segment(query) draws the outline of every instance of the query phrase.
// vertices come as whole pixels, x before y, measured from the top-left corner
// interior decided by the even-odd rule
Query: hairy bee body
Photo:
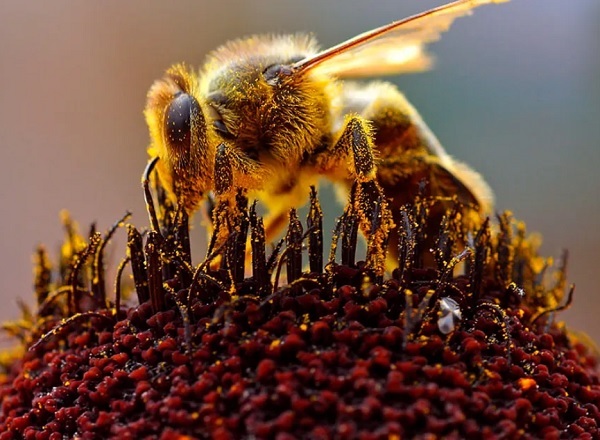
[[[240,190],[261,200],[270,211],[266,221],[267,237],[272,239],[284,223],[289,209],[305,202],[309,187],[323,177],[348,188],[356,182],[372,185],[376,191],[382,191],[391,210],[391,218],[398,220],[399,207],[414,200],[426,181],[426,195],[443,198],[454,196],[475,214],[488,214],[492,207],[492,193],[479,174],[449,156],[412,106],[395,86],[385,82],[358,83],[348,79],[361,75],[415,70],[428,66],[428,59],[420,50],[422,44],[431,41],[457,17],[466,14],[474,7],[494,0],[461,0],[367,33],[320,53],[314,40],[306,35],[278,36],[256,36],[227,43],[210,54],[203,68],[197,73],[182,65],[173,66],[150,90],[145,114],[151,133],[150,155],[159,157],[158,169],[161,182],[188,212],[196,211],[209,192],[222,199],[231,198]]]

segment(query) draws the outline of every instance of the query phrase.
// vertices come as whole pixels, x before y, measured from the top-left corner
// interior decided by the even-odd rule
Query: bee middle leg
[[[375,164],[374,146],[372,130],[368,121],[357,115],[352,115],[346,118],[345,124],[326,160],[336,162],[323,165],[346,170],[345,180],[349,179],[353,183],[350,200],[355,213],[357,214],[361,231],[367,239],[368,244],[367,257],[367,264],[375,270],[377,274],[382,274],[385,270],[385,259],[388,236],[394,225],[388,202],[381,187],[377,181],[377,168]]]
[[[234,177],[236,171],[242,168],[242,164],[238,163],[235,156],[231,154],[229,147],[223,143],[217,147],[215,158],[214,171],[215,180],[214,197],[211,201],[211,224],[208,251],[209,256],[214,253],[219,254],[221,249],[230,236],[237,232],[245,214],[245,193],[241,188],[237,186]],[[219,263],[221,259],[218,255],[213,255],[215,258],[211,264],[213,266]]]

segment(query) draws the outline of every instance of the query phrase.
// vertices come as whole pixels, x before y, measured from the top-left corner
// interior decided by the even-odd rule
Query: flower
[[[322,213],[314,189],[305,229],[293,210],[286,237],[267,255],[262,220],[241,196],[236,203],[241,216],[234,225],[217,224],[206,261],[194,266],[191,261],[187,217],[160,194],[161,228],[142,233],[128,224],[128,255],[119,265],[114,299],[105,292],[103,249],[125,218],[104,235],[93,230],[85,241],[66,218],[67,236],[57,273],[53,276],[46,251],[38,250],[36,268],[37,311],[24,308],[21,321],[3,326],[22,341],[16,352],[5,354],[0,382],[0,439],[127,438],[191,439],[196,438],[362,438],[598,438],[600,434],[600,384],[592,345],[554,320],[555,313],[571,304],[573,287],[565,297],[565,266],[555,271],[555,284],[549,287],[544,279],[550,260],[538,256],[536,239],[507,213],[499,217],[497,229],[488,222],[467,226],[458,209],[448,209],[439,229],[432,266],[422,262],[425,246],[432,238],[426,227],[431,201],[420,199],[402,211],[399,229],[399,257],[392,274],[386,276],[356,258],[358,213],[351,202],[336,226],[329,262],[323,263]],[[121,271],[130,263],[137,304],[122,305]],[[251,267],[246,271],[245,248],[250,231]],[[382,242],[367,244],[367,255],[376,255]],[[223,226],[230,232],[220,240]],[[284,265],[287,281],[282,283]]]

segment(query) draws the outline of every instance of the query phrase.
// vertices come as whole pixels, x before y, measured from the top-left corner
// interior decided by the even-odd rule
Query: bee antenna
[[[152,229],[160,233],[160,227],[153,200],[150,188],[150,180],[149,176],[154,169],[156,165],[160,158],[156,156],[149,161],[145,168],[144,172],[142,176],[142,183],[144,191],[144,197]]]

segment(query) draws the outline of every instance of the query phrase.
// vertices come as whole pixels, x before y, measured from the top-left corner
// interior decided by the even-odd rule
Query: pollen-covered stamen
[[[302,250],[303,228],[297,216],[296,209],[291,209],[289,216],[289,227],[286,236],[286,245],[290,250],[287,257],[286,271],[288,284],[290,284],[300,277],[302,273]]]
[[[146,260],[144,252],[144,246],[141,233],[132,225],[127,225],[127,251],[128,255],[131,259],[131,268],[135,289],[139,303],[141,304],[149,300],[150,296],[146,268]]]
[[[51,266],[47,250],[43,245],[39,245],[35,255],[34,284],[36,295],[37,305],[39,306],[47,297],[51,289]]]
[[[401,220],[397,226],[399,239],[398,244],[398,260],[397,279],[404,282],[406,274],[408,274],[415,259],[416,235],[414,232],[414,226],[415,222],[411,214],[412,209],[405,206],[400,209],[400,216]]]
[[[309,235],[309,245],[308,249],[309,259],[310,271],[314,273],[320,273],[323,269],[323,215],[320,204],[318,200],[316,190],[312,185],[310,195],[310,207],[306,222],[307,228],[311,231]]]
[[[156,313],[164,309],[165,304],[164,300],[164,296],[162,292],[162,276],[161,272],[162,268],[161,253],[162,248],[161,243],[161,235],[156,231],[149,231],[147,241],[145,247],[145,251],[147,266],[147,277],[148,289],[153,311]]]
[[[96,298],[96,303],[107,305],[106,299],[104,257],[106,245],[108,244],[114,235],[118,228],[124,226],[124,222],[132,215],[129,211],[124,216],[116,222],[113,225],[105,234],[100,243],[97,251],[95,254],[92,267],[91,286],[92,295]]]
[[[221,200],[215,208],[217,236],[220,223],[227,235],[194,270],[189,263],[189,229],[184,212],[157,191],[159,229],[148,232],[144,251],[142,234],[129,225],[128,247],[136,288],[142,304],[127,304],[120,314],[88,300],[93,298],[89,280],[76,286],[83,312],[68,311],[66,297],[73,289],[71,273],[87,274],[96,262],[81,257],[90,244],[76,245],[73,235],[69,240],[73,249],[61,288],[54,285],[38,310],[24,310],[21,321],[2,325],[31,349],[8,363],[0,361],[0,432],[26,438],[29,433],[48,433],[54,438],[72,438],[90,433],[106,438],[128,437],[134,428],[147,433],[162,431],[192,438],[217,437],[319,437],[324,433],[351,432],[354,438],[381,432],[384,437],[455,433],[465,438],[484,436],[511,438],[523,433],[533,438],[599,436],[597,358],[545,315],[562,310],[572,302],[572,290],[564,299],[562,266],[557,287],[532,289],[541,269],[534,245],[514,235],[505,252],[498,253],[498,233],[487,226],[465,231],[474,236],[467,249],[451,258],[451,244],[462,232],[452,226],[443,232],[450,235],[437,251],[439,267],[423,265],[416,250],[430,243],[417,226],[427,220],[426,200],[418,207],[405,206],[398,217],[401,264],[394,277],[380,283],[367,260],[349,266],[341,264],[335,254],[325,273],[308,273],[302,266],[300,246],[307,239],[310,259],[312,232],[320,229],[321,217],[317,208],[305,228],[292,214],[286,249],[281,253],[281,242],[265,262],[265,236],[260,217],[240,197]],[[234,211],[248,218],[253,254],[253,276],[237,282],[234,266],[245,259],[243,227],[230,214]],[[505,287],[497,270],[497,258],[524,262],[512,267],[524,288],[513,282]],[[290,263],[293,282],[280,285],[268,275]],[[346,234],[343,255],[356,247],[345,224],[338,227],[335,235]],[[363,210],[370,227],[381,224],[377,202],[372,210]],[[470,262],[464,274],[455,274],[454,265],[463,260]],[[355,202],[341,221],[357,221]],[[379,194],[362,186],[363,204]],[[116,283],[114,308],[121,309],[120,285]],[[548,413],[548,404],[573,410]],[[213,260],[226,261],[229,269],[210,264]],[[206,424],[197,424],[198,411],[202,411]],[[436,406],[434,402],[456,402],[452,405]],[[448,209],[450,227],[454,210]],[[50,287],[40,279],[43,290]]]
[[[481,291],[481,285],[484,275],[484,271],[489,256],[491,235],[491,231],[489,222],[489,218],[487,218],[475,236],[472,248],[475,250],[471,256],[469,275],[473,294],[475,299],[479,298]]]
[[[270,287],[270,283],[267,282],[269,277],[267,266],[265,250],[265,232],[262,218],[258,218],[256,211],[256,200],[252,205],[249,211],[249,216],[251,235],[252,269],[252,275],[255,280],[259,293],[262,293]]]
[[[355,265],[355,259],[359,221],[357,216],[355,207],[353,203],[349,203],[344,212],[341,222],[340,238],[341,240],[341,264],[351,266]]]
[[[249,220],[247,211],[248,200],[240,191],[236,196],[234,214],[228,220],[231,233],[226,246],[224,264],[223,268],[227,269],[231,272],[231,276],[234,283],[238,283],[243,281],[245,273],[245,254],[247,238],[249,227]]]

